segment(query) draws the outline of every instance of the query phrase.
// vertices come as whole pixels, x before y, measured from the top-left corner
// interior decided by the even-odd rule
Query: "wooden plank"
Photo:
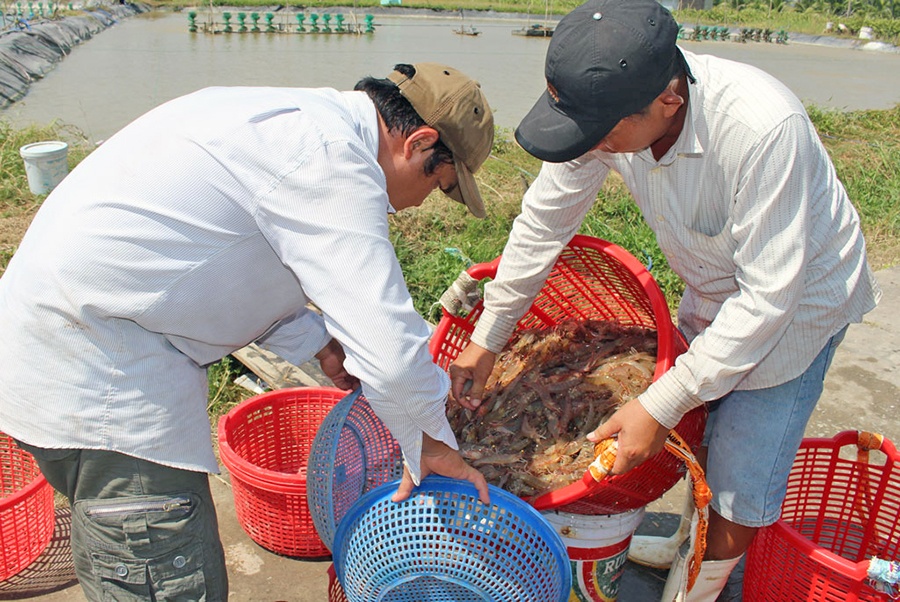
[[[278,355],[262,348],[255,344],[251,344],[232,353],[233,357],[249,368],[255,375],[264,381],[273,389],[302,386],[332,386],[330,379],[322,373],[315,361],[306,363],[301,367],[297,367]]]

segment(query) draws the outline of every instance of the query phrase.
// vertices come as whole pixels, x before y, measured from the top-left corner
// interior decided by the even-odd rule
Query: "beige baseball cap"
[[[448,196],[459,202],[464,203],[473,215],[482,219],[486,215],[483,201],[473,175],[481,166],[490,154],[494,135],[493,115],[478,82],[471,79],[457,69],[437,63],[418,63],[413,65],[416,72],[411,78],[395,70],[387,77],[398,86],[402,95],[407,99],[422,119],[440,134],[440,138],[453,154],[459,184]]]

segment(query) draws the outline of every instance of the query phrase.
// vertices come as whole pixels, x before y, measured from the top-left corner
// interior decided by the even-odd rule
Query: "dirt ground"
[[[6,216],[0,218],[0,248],[4,249],[10,247],[14,247],[18,245],[26,230],[34,216],[34,210],[22,215]]]

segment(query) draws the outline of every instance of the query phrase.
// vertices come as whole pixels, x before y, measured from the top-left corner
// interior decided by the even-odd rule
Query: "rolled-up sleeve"
[[[324,320],[314,311],[305,307],[292,318],[282,321],[257,341],[260,346],[274,353],[295,365],[300,365],[308,361],[326,345],[331,338],[325,327]]]
[[[520,215],[516,218],[495,278],[485,286],[485,310],[479,318],[471,339],[475,343],[496,353],[502,350],[515,328],[516,323],[525,313],[542,287],[560,252],[577,232],[585,216],[597,198],[598,193],[608,173],[609,168],[589,155],[563,164],[544,163],[539,174],[524,196]]]

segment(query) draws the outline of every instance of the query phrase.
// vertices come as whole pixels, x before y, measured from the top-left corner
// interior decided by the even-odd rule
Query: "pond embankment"
[[[43,77],[63,58],[71,52],[74,47],[114,24],[119,20],[150,10],[150,6],[142,3],[128,3],[81,11],[81,13],[54,19],[27,20],[22,16],[13,17],[14,27],[0,33],[0,108],[5,107],[25,96],[31,83]]]

